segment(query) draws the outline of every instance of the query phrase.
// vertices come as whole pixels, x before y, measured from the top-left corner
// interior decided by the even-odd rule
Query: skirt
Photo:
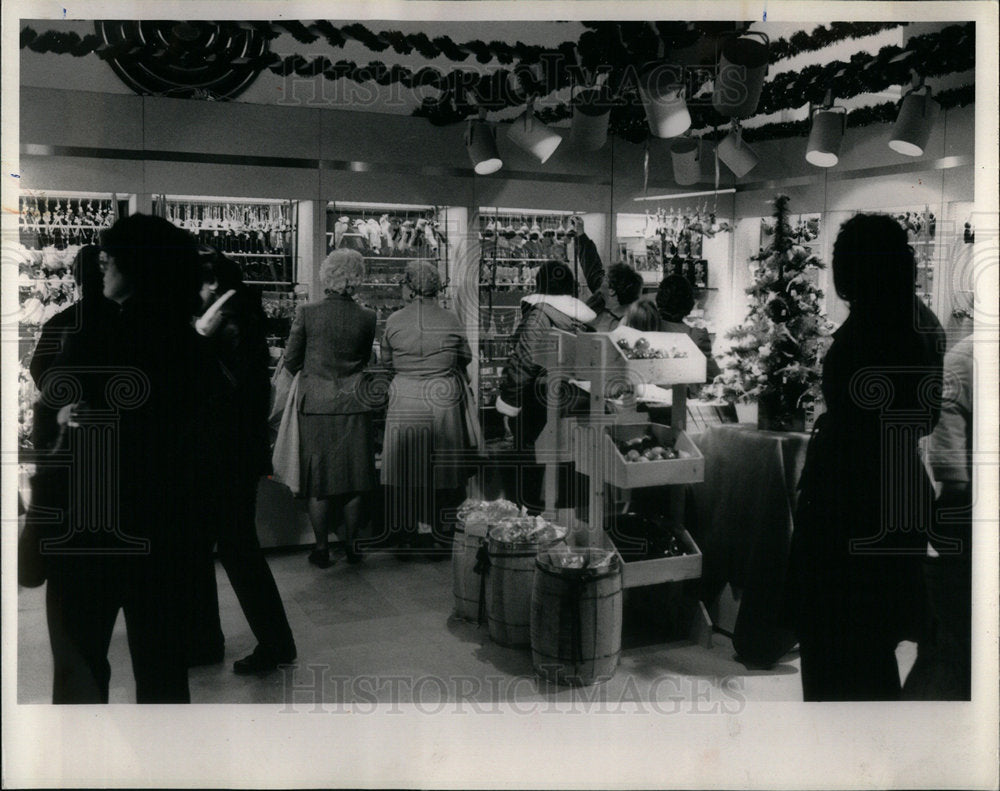
[[[336,415],[299,414],[300,451],[302,486],[299,496],[319,498],[350,493],[371,491],[378,485],[374,462],[374,446],[371,415],[367,413]]]
[[[450,376],[418,379],[397,375],[392,384],[386,422],[381,480],[384,485],[415,489],[454,489],[465,484],[472,470],[470,463],[470,439],[466,431],[462,384],[458,377]]]

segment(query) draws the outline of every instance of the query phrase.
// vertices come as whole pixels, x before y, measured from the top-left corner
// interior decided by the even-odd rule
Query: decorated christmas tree
[[[805,410],[818,398],[822,359],[832,327],[823,310],[823,292],[815,284],[814,273],[823,266],[819,259],[796,239],[803,238],[789,227],[788,196],[780,195],[775,198],[774,230],[772,243],[752,258],[754,282],[746,289],[751,301],[746,321],[725,334],[731,345],[721,360],[723,370],[710,388],[712,395],[734,403],[758,403],[761,427],[785,430],[802,427]]]

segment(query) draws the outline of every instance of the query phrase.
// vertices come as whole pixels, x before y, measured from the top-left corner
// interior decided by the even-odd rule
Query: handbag
[[[268,418],[268,424],[273,428],[277,426],[282,419],[288,398],[288,393],[293,380],[293,376],[284,365],[284,357],[282,356],[271,379],[271,406]]]
[[[46,581],[48,569],[45,557],[46,543],[65,533],[66,515],[69,503],[68,489],[69,483],[66,466],[55,464],[56,459],[65,452],[66,427],[62,426],[58,437],[52,448],[46,451],[38,462],[30,481],[31,495],[30,502],[24,518],[24,525],[18,537],[18,553],[17,576],[19,585],[31,588],[39,587]]]
[[[273,470],[272,479],[287,486],[295,496],[301,491],[301,474],[298,413],[296,404],[299,384],[299,376],[297,372],[291,379],[281,415],[281,419],[272,454],[272,462]]]

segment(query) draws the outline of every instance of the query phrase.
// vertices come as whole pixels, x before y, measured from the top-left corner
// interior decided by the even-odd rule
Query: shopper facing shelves
[[[434,549],[434,541],[446,542],[450,532],[441,512],[447,507],[457,507],[465,498],[465,484],[472,471],[465,456],[473,444],[466,425],[467,414],[473,421],[478,419],[469,402],[472,398],[466,367],[473,357],[460,320],[450,311],[440,307],[437,300],[442,282],[436,265],[426,261],[413,261],[406,266],[402,290],[407,306],[388,317],[381,345],[383,365],[396,373],[390,386],[381,475],[397,532],[397,543],[409,543],[423,550]]]
[[[376,329],[376,313],[357,304],[353,295],[365,278],[364,260],[359,252],[342,248],[329,254],[319,270],[325,298],[302,306],[297,312],[286,347],[285,366],[291,374],[300,373],[298,407],[302,485],[300,496],[308,498],[309,516],[317,543],[308,560],[322,569],[330,566],[328,535],[334,510],[339,511],[344,521],[344,542],[349,563],[361,560],[355,543],[363,520],[364,497],[376,487],[371,410],[376,406],[367,399],[363,390],[362,374],[371,356]]]
[[[514,334],[512,352],[504,366],[496,408],[508,421],[514,442],[514,451],[519,457],[519,502],[535,514],[544,509],[541,499],[544,467],[534,463],[534,445],[547,420],[545,398],[548,376],[539,361],[541,352],[550,342],[550,330],[557,329],[573,333],[588,332],[597,314],[573,296],[576,286],[572,271],[564,262],[550,260],[540,266],[536,280],[537,292],[522,299],[522,318]]]

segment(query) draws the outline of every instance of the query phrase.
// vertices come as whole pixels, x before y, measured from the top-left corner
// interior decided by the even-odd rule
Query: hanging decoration
[[[425,100],[413,113],[437,124],[456,123],[476,114],[478,105],[495,110],[524,105],[523,97],[507,88],[510,72],[534,63],[543,64],[536,95],[546,97],[559,90],[589,82],[581,76],[601,68],[609,72],[608,85],[615,99],[608,131],[630,142],[641,142],[650,134],[637,90],[637,65],[655,56],[663,40],[672,48],[733,30],[733,23],[583,23],[588,28],[577,43],[568,42],[553,49],[514,44],[476,42],[456,43],[445,37],[430,39],[424,34],[373,33],[360,24],[337,27],[328,22],[254,22],[231,22],[232,29],[258,35],[265,43],[287,32],[304,43],[314,43],[320,36],[336,47],[353,38],[376,51],[389,48],[404,55],[407,47],[427,58],[444,56],[459,63],[472,56],[481,62],[487,50],[495,61],[516,66],[484,73],[474,68],[446,71],[428,66],[416,70],[375,61],[364,65],[344,60],[334,62],[324,55],[308,59],[299,54],[281,56],[271,51],[237,58],[236,65],[251,70],[266,70],[278,75],[319,76],[332,80],[436,88],[442,96]],[[829,86],[834,85],[840,98],[880,92],[908,82],[911,65],[920,64],[921,73],[930,78],[975,69],[975,23],[964,23],[910,39],[904,47],[887,46],[874,55],[860,51],[847,62],[838,61],[778,74],[763,85],[757,114],[772,113],[819,102]],[[20,48],[82,57],[91,54],[107,59],[169,60],[167,46],[155,37],[136,42],[107,43],[100,37],[48,31],[40,34],[28,26],[20,30]],[[801,33],[771,42],[772,66],[779,58],[817,49],[843,39],[870,35],[902,23],[833,23],[829,28],[819,27],[806,37]],[[695,131],[723,125],[729,121],[709,106],[689,99],[688,108]],[[745,129],[747,141],[808,132],[808,124],[797,122]],[[545,106],[545,98],[538,101],[539,120],[548,124],[572,117],[572,105]],[[894,114],[883,120],[881,107],[856,110],[848,116],[848,127],[894,120]],[[966,104],[975,98],[972,85],[957,89],[957,104]],[[947,108],[944,91],[936,97],[943,108]],[[689,85],[690,98],[701,89]]]
[[[231,99],[239,95],[254,81],[261,70],[259,62],[268,52],[269,45],[266,39],[234,23],[193,21],[189,22],[135,20],[131,21],[97,21],[95,25],[101,42],[106,48],[104,57],[120,79],[137,93],[164,95],[180,98]]]

